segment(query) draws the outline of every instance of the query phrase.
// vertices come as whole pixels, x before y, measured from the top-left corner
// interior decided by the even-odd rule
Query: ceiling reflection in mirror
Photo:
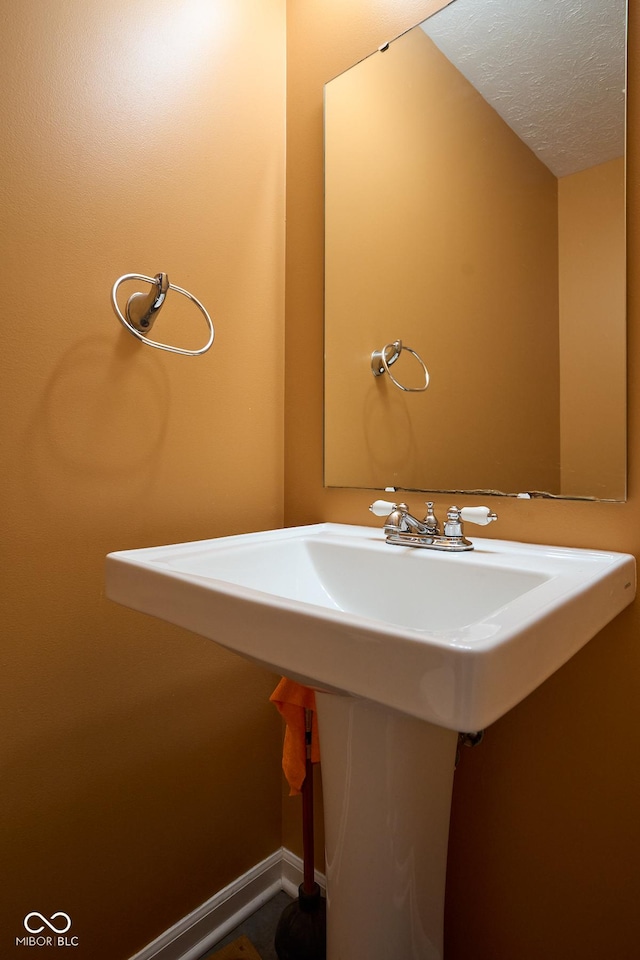
[[[339,487],[538,495],[622,501],[626,491],[625,141],[625,0],[454,0],[433,16],[325,85],[325,485]]]

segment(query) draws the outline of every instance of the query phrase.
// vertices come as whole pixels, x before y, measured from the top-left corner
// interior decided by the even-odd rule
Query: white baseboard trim
[[[133,956],[129,960],[197,960],[232,930],[281,890],[285,890],[291,897],[297,897],[299,886],[303,878],[303,864],[301,859],[285,848],[281,848],[245,873],[178,922]],[[325,876],[317,871],[314,877],[324,893],[326,889]]]

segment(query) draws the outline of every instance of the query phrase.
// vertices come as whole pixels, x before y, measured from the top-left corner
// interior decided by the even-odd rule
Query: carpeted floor
[[[291,903],[291,898],[284,892],[280,892],[240,925],[229,933],[227,937],[217,943],[201,960],[236,960],[233,956],[229,958],[224,955],[218,958],[217,954],[225,947],[229,946],[243,935],[250,941],[260,960],[277,960],[277,955],[273,944],[277,925],[283,910]],[[243,960],[250,960],[247,956],[241,956]]]
[[[255,949],[248,938],[243,935],[226,946],[209,955],[209,960],[261,960],[260,956]]]

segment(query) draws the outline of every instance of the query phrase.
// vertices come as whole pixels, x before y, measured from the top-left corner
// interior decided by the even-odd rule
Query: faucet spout
[[[381,500],[373,502],[369,508],[371,512],[378,516],[386,516],[384,531],[387,536],[409,534],[424,536],[429,535],[429,529],[425,524],[410,514],[406,502],[397,504]]]
[[[394,532],[403,533],[409,533],[422,536],[428,534],[428,529],[426,525],[411,514],[406,503],[400,503],[388,518],[385,527],[385,531],[390,527]]]

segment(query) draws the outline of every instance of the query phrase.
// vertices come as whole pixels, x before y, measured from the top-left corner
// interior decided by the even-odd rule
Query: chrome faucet
[[[375,516],[386,516],[384,530],[387,542],[391,544],[425,548],[453,552],[467,551],[474,549],[473,543],[464,536],[463,521],[484,525],[496,520],[498,516],[487,507],[450,507],[447,513],[447,518],[442,532],[434,511],[434,502],[427,502],[427,512],[423,520],[419,520],[410,513],[406,503],[394,503],[378,499],[368,508]]]

